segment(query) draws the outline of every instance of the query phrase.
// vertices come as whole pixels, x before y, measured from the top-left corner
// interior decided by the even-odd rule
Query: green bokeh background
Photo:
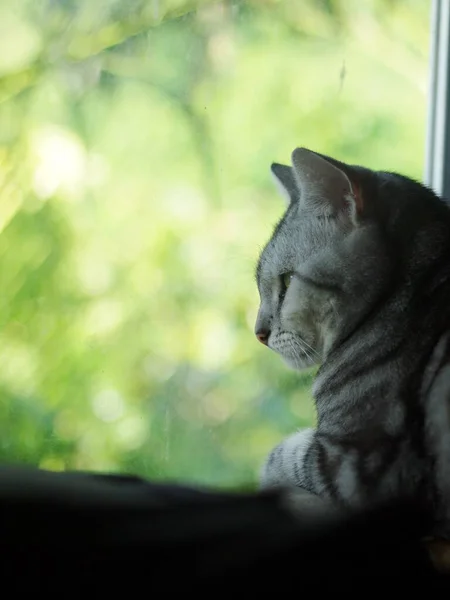
[[[0,0],[0,461],[23,462],[51,469],[120,470],[151,477],[227,486],[253,485],[263,456],[285,435],[314,421],[310,391],[312,373],[290,373],[277,356],[256,343],[252,332],[259,299],[253,277],[257,255],[284,208],[268,173],[271,161],[288,162],[291,151],[299,145],[374,168],[399,170],[420,180],[423,170],[429,42],[429,2],[418,0],[258,0],[239,2],[128,0]]]

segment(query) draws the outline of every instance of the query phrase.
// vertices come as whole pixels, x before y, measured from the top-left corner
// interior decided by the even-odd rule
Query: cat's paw
[[[287,486],[302,486],[303,482],[302,478],[303,464],[304,458],[313,438],[314,429],[304,429],[288,437],[271,452],[261,470],[260,475],[260,488],[263,489],[274,487]]]
[[[334,518],[344,512],[342,507],[332,502],[331,500],[322,498],[317,495],[298,487],[289,487],[284,490],[282,494],[282,506],[298,519],[304,521],[314,517],[327,518]]]

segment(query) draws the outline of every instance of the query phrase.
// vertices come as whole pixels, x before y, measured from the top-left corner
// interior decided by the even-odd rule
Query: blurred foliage
[[[287,161],[294,146],[304,145],[342,159],[421,177],[424,145],[429,16],[429,3],[418,0],[261,0],[222,3],[145,0],[4,0],[0,2],[0,460],[37,464],[50,469],[78,468],[127,471],[157,478],[173,478],[217,485],[252,485],[263,456],[286,434],[313,421],[314,412],[309,393],[312,375],[289,372],[275,355],[256,343],[252,331],[259,301],[252,273],[258,252],[284,208],[272,185],[268,167],[272,161]]]

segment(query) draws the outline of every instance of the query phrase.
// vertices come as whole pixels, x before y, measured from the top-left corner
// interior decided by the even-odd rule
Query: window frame
[[[432,0],[430,31],[430,66],[428,90],[428,107],[426,141],[424,182],[438,194],[450,199],[450,91],[449,87],[450,81],[450,4],[449,0]]]

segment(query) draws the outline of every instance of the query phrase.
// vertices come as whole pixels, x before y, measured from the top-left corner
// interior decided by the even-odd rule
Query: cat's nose
[[[270,334],[270,331],[264,328],[263,328],[256,330],[255,334],[258,340],[265,345],[267,345]]]

